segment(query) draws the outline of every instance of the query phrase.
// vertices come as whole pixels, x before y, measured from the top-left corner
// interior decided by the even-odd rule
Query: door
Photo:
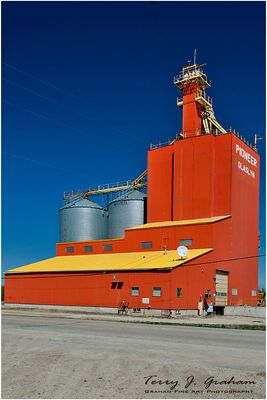
[[[216,271],[216,286],[215,301],[215,305],[218,306],[226,306],[228,302],[228,274],[230,273],[223,271]]]

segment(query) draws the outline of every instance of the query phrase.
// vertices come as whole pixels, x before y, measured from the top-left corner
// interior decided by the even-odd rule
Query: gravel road
[[[19,316],[6,316],[2,317],[2,398],[82,398],[214,398],[265,398],[265,332],[191,327],[116,323],[107,321],[75,320],[54,318]]]

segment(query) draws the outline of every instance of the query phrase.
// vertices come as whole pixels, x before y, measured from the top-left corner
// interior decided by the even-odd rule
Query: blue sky
[[[181,129],[181,110],[176,107],[177,92],[171,79],[193,56],[193,50],[197,48],[197,62],[207,63],[206,72],[213,85],[207,92],[213,99],[216,117],[225,128],[232,126],[252,143],[255,132],[264,137],[258,145],[262,163],[260,223],[262,242],[260,253],[265,255],[265,3],[260,2],[150,2],[2,2],[2,266],[4,270],[54,256],[59,234],[58,214],[64,190],[81,189],[98,184],[133,179],[146,168],[146,154],[150,144],[173,138]],[[260,257],[259,286],[265,286],[265,257]]]

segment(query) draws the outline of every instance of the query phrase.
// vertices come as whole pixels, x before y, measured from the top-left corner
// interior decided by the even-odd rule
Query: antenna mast
[[[258,140],[262,140],[264,138],[260,136],[259,137],[256,133],[254,136],[254,150],[258,151],[257,150],[257,142]]]

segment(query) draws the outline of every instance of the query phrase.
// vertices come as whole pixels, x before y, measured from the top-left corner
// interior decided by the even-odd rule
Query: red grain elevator
[[[155,146],[148,151],[147,190],[147,223],[125,230],[123,238],[57,244],[57,258],[8,271],[5,276],[6,284],[6,303],[25,303],[92,306],[118,308],[121,301],[125,301],[134,309],[150,308],[154,309],[197,310],[199,297],[206,296],[217,307],[240,305],[257,305],[259,231],[258,233],[260,160],[256,149],[234,132],[227,132],[216,120],[211,99],[205,92],[210,85],[202,65],[195,64],[183,68],[179,75],[174,77],[174,83],[183,95],[176,101],[183,111],[182,132],[166,146]],[[173,254],[178,245],[187,243],[189,251],[189,260],[168,259],[166,254]],[[146,267],[144,259],[151,256],[155,251],[155,266]],[[129,263],[115,265],[114,261],[119,254],[127,259]],[[82,270],[85,256],[91,266]],[[102,256],[103,269],[95,268]],[[129,254],[136,259],[131,263],[128,259]],[[109,261],[113,266],[111,272]],[[86,252],[90,247],[90,255]]]

